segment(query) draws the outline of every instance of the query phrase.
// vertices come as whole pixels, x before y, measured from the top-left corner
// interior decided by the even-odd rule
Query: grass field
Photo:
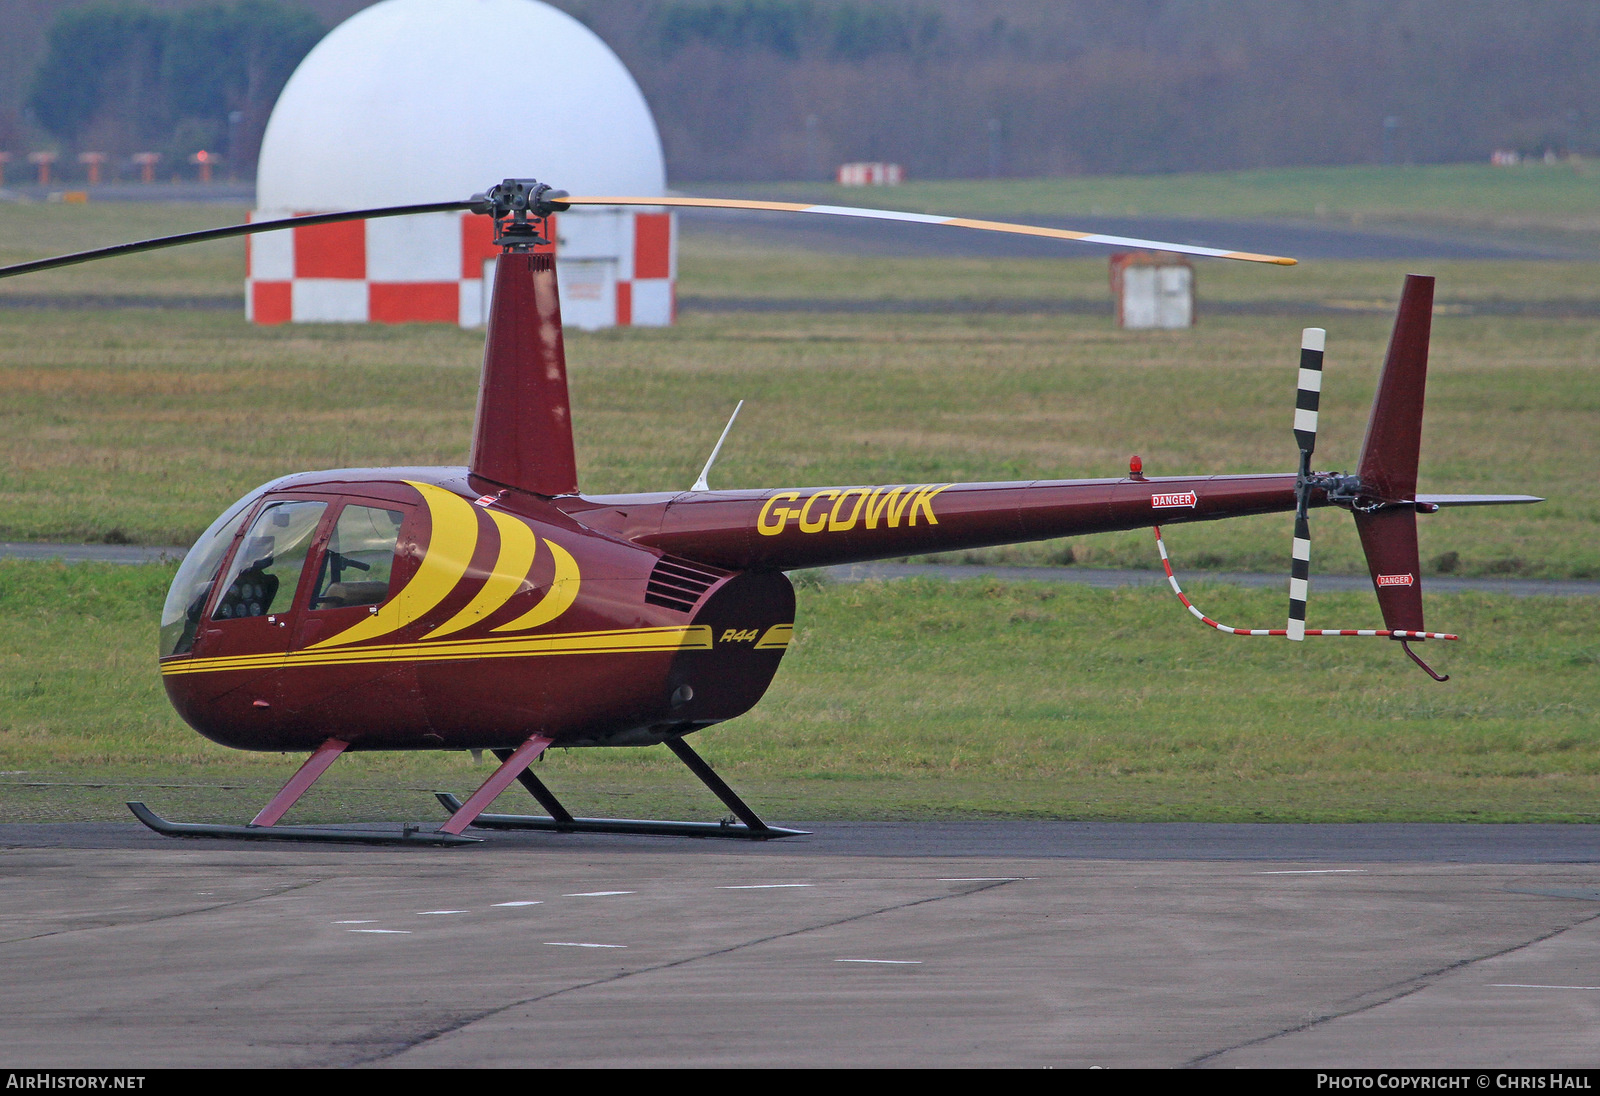
[[[1474,595],[1432,596],[1429,611],[1469,638],[1427,653],[1455,678],[1442,687],[1424,678],[1387,641],[1331,640],[1291,645],[1225,638],[1192,622],[1165,590],[921,580],[844,586],[801,585],[797,638],[768,697],[749,715],[696,736],[697,747],[759,810],[780,818],[1030,817],[1103,819],[1600,821],[1600,648],[1591,599],[1509,599]],[[172,570],[163,566],[0,564],[0,821],[123,817],[122,800],[139,797],[183,817],[248,818],[298,761],[275,754],[242,754],[208,743],[182,725],[166,703],[145,642]],[[557,750],[540,772],[576,809],[651,817],[715,817],[721,809],[664,750]],[[299,818],[433,818],[432,787],[464,792],[487,774],[462,753],[343,758],[300,811]],[[1193,590],[1202,605],[1224,619],[1278,619],[1281,595],[1199,583]],[[1313,624],[1367,618],[1368,596],[1330,595],[1313,602]]]
[[[35,203],[0,203],[0,266],[115,244],[244,222],[246,209],[221,205],[146,203],[85,204]],[[245,245],[242,239],[206,243],[81,265],[0,281],[0,303],[8,296],[67,295],[234,297],[242,302]]]
[[[808,200],[834,200],[841,204],[883,204],[894,208],[984,216],[1006,216],[1030,213],[1063,215],[1144,215],[1181,217],[1322,220],[1360,224],[1369,222],[1546,232],[1586,236],[1600,232],[1600,163],[1565,161],[1557,164],[1530,163],[1507,169],[1484,164],[1286,169],[1198,174],[1127,176],[1081,176],[1043,179],[914,181],[894,188],[821,187],[815,184],[778,184],[754,188],[777,197],[793,195]],[[708,192],[715,189],[708,184],[695,189]]]
[[[750,401],[717,466],[714,483],[728,486],[1118,476],[1137,451],[1151,474],[1291,470],[1295,453],[1289,433],[1299,321],[1221,316],[1187,333],[1118,332],[1097,316],[980,316],[689,315],[675,329],[574,333],[568,343],[580,467],[586,490],[612,492],[688,486],[736,399]],[[482,335],[444,328],[306,327],[252,329],[236,315],[204,312],[12,310],[0,330],[0,539],[185,544],[236,496],[284,472],[306,468],[465,462]],[[1600,549],[1593,534],[1600,506],[1589,472],[1600,431],[1600,392],[1592,382],[1600,335],[1591,321],[1441,316],[1437,322],[1423,467],[1427,491],[1521,491],[1551,498],[1544,506],[1446,513],[1423,522],[1424,560],[1456,573],[1570,577],[1600,575]],[[1356,456],[1389,325],[1380,316],[1330,319],[1328,383],[1318,455],[1323,467],[1349,468]],[[1172,546],[1189,568],[1282,571],[1289,529],[1282,519],[1253,519],[1184,530]],[[1147,535],[1133,533],[991,551],[972,559],[1153,567]],[[1361,567],[1347,520],[1332,513],[1318,518],[1318,567],[1353,574]]]
[[[1380,641],[1240,646],[1193,623],[1163,590],[1102,591],[978,582],[802,588],[799,637],[768,699],[747,717],[699,736],[706,755],[773,817],[966,817],[1593,820],[1596,802],[1600,621],[1593,600],[1429,596],[1429,621],[1468,638],[1428,650],[1456,680],[1436,686]],[[1382,316],[1205,316],[1204,299],[1392,303],[1405,265],[1318,263],[1284,271],[1202,265],[1202,324],[1189,332],[1120,332],[1099,316],[693,314],[672,329],[568,333],[580,474],[592,493],[688,485],[736,399],[750,400],[711,478],[719,486],[1120,475],[1136,451],[1152,475],[1293,469],[1290,423],[1299,327],[1329,327],[1329,367],[1318,466],[1347,469],[1355,459],[1390,321]],[[224,243],[0,285],[0,539],[186,543],[227,503],[257,483],[305,467],[465,462],[483,336],[438,327],[248,327],[234,311],[5,309],[5,295],[213,297],[239,292],[243,247]],[[1422,521],[1424,572],[1562,577],[1600,576],[1600,497],[1590,472],[1600,450],[1600,327],[1592,320],[1458,315],[1452,300],[1594,300],[1600,264],[1475,263],[1430,265],[1440,280],[1422,474],[1425,491],[1521,491],[1550,497],[1543,506],[1446,513]],[[119,817],[130,788],[173,815],[247,818],[295,762],[214,748],[177,722],[152,671],[154,621],[170,568],[0,564],[0,819]],[[1105,298],[1104,259],[1014,262],[840,259],[688,237],[679,287],[684,295],[912,298]],[[548,762],[548,779],[586,813],[710,816],[713,803],[663,751],[571,751]],[[464,756],[424,755],[341,760],[303,817],[432,818],[429,787],[464,789],[483,774]],[[217,207],[0,206],[0,262],[228,220]],[[1290,524],[1275,516],[1173,530],[1168,541],[1181,570],[1285,571]],[[973,552],[972,560],[1155,567],[1148,532]],[[1200,583],[1192,591],[1212,616],[1250,625],[1283,617],[1282,596]],[[1317,515],[1314,573],[1362,569],[1348,518],[1328,510]],[[1312,626],[1370,625],[1371,596],[1315,595]],[[1485,218],[1503,213],[1486,192],[1509,184],[1484,169],[1422,171],[1438,186],[1477,187]],[[1556,232],[1591,176],[1571,175],[1530,210]],[[1226,213],[1205,177],[1187,181],[1186,212]],[[1002,185],[972,189],[992,214],[1012,200]],[[1358,197],[1367,181],[1333,180]]]

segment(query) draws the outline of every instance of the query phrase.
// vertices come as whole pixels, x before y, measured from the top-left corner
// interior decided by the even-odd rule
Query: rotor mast
[[[548,497],[577,494],[578,489],[555,259],[544,232],[549,214],[567,209],[564,193],[532,180],[507,180],[474,199],[473,211],[494,216],[496,244],[503,249],[496,261],[493,293],[469,468],[472,474],[502,486]]]

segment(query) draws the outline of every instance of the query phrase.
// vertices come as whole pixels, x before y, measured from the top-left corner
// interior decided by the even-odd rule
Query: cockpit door
[[[408,578],[396,561],[401,529],[413,508],[395,502],[361,499],[346,499],[330,522],[326,537],[318,542],[311,564],[305,613],[299,617],[291,645],[294,650],[303,650],[330,641],[378,611]]]
[[[265,725],[276,706],[278,674],[292,638],[313,546],[327,516],[328,501],[298,498],[267,501],[257,513],[235,550],[210,611],[198,631],[193,654],[211,665],[204,678],[215,690],[209,699],[219,707],[216,717],[245,719],[251,727]]]
[[[417,508],[388,500],[352,497],[344,500],[329,522],[325,538],[318,543],[309,564],[304,610],[297,618],[289,646],[294,655],[292,673],[285,677],[282,704],[286,729],[339,728],[340,735],[353,743],[416,731],[421,712],[414,666],[393,649],[393,643],[353,639],[348,644],[340,640],[379,612],[409,580],[416,565],[412,542],[416,539]],[[410,537],[401,536],[411,522]]]

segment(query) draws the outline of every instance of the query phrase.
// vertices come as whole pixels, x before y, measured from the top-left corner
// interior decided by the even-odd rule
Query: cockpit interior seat
[[[389,583],[383,581],[354,581],[332,583],[318,598],[314,608],[332,608],[379,604],[387,597]]]

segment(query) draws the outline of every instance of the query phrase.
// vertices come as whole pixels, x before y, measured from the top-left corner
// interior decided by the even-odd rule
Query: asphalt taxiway
[[[1022,1066],[1583,1067],[1600,1058],[1600,826],[1256,826],[955,823],[819,825],[816,836],[751,846],[699,840],[501,834],[461,851],[164,840],[130,824],[0,826],[0,950],[7,976],[0,1008],[0,1057],[7,1066],[844,1066]]]

